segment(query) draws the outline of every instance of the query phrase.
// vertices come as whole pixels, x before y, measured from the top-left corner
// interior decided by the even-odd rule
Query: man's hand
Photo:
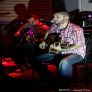
[[[39,46],[41,49],[46,49],[47,44],[43,41]]]
[[[16,38],[17,37],[21,34],[21,31],[29,26],[28,23],[27,21],[27,23],[22,25],[17,31],[15,34]]]
[[[16,32],[15,35],[15,37],[18,37],[20,34],[20,32]]]
[[[60,51],[62,51],[62,47],[61,49],[60,44],[59,42],[57,46],[55,42],[54,44],[52,44],[50,45],[49,52],[58,53]]]

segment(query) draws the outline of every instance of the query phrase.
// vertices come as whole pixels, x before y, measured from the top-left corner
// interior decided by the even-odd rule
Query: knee
[[[72,68],[70,64],[69,65],[68,61],[64,60],[60,62],[59,67],[59,72],[60,76],[63,76],[68,78],[71,77],[71,73],[72,69],[71,71]]]
[[[62,60],[59,64],[59,70],[65,70],[66,71],[70,66],[67,60]]]

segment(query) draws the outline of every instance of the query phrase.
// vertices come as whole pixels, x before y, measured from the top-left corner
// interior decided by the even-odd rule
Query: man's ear
[[[69,16],[66,16],[67,19],[69,19]]]
[[[65,20],[69,20],[69,19],[68,15],[66,18],[65,16]]]

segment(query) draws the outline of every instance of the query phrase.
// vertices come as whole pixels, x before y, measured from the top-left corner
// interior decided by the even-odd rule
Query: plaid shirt
[[[86,49],[85,40],[84,36],[83,29],[79,27],[79,26],[72,23],[69,23],[67,27],[61,30],[60,27],[54,24],[50,27],[49,34],[52,33],[60,33],[59,37],[62,39],[60,40],[62,40],[69,43],[70,44],[81,45],[81,47],[77,49],[71,50],[67,50],[60,52],[63,54],[71,54],[69,53],[74,54],[78,54],[82,56],[84,58],[85,57]]]

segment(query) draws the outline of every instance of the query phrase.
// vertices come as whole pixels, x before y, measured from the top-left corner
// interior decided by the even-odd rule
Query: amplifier
[[[80,23],[81,27],[85,28],[86,27],[92,27],[92,20],[84,20],[86,21],[81,21]]]

